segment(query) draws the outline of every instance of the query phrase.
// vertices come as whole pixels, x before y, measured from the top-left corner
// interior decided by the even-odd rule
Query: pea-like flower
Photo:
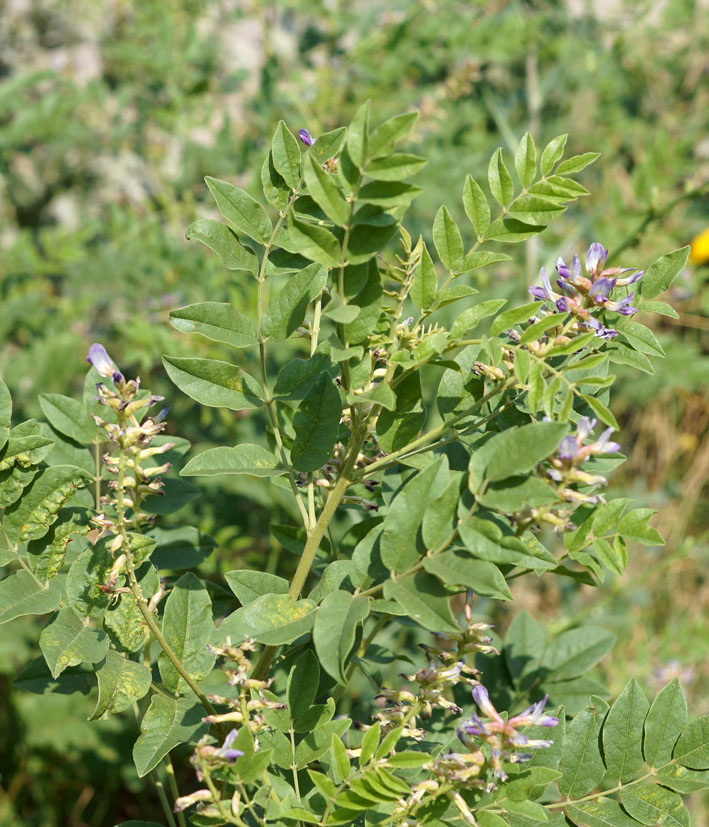
[[[86,359],[98,372],[102,376],[107,377],[111,377],[116,384],[124,382],[124,377],[108,354],[104,346],[98,343],[95,343],[90,346]]]
[[[473,688],[473,698],[483,716],[490,719],[484,721],[475,711],[457,730],[458,736],[462,743],[471,749],[478,750],[478,744],[476,739],[484,741],[490,749],[488,764],[494,776],[504,781],[507,777],[501,765],[504,761],[515,763],[531,760],[531,754],[516,752],[522,746],[525,750],[549,747],[554,741],[543,739],[532,739],[520,731],[520,728],[534,725],[548,727],[555,727],[559,722],[555,716],[542,714],[549,695],[522,712],[506,720],[496,709],[491,701],[487,689],[480,683]]]
[[[530,294],[539,300],[553,302],[555,306],[554,312],[569,313],[576,318],[570,330],[579,332],[592,331],[599,337],[610,340],[619,332],[605,326],[595,314],[595,310],[602,309],[630,317],[638,310],[633,306],[634,292],[616,299],[611,298],[614,289],[635,283],[643,276],[643,272],[634,268],[604,267],[608,252],[598,241],[589,246],[585,259],[585,276],[581,271],[581,260],[576,254],[569,265],[560,257],[556,263],[557,278],[556,285],[561,292],[557,292],[552,285],[549,275],[543,266],[540,271],[541,286],[529,287]]]
[[[238,733],[236,729],[232,729],[225,738],[222,746],[218,748],[214,751],[213,755],[218,757],[230,763],[232,763],[239,757],[244,755],[243,751],[233,748],[232,745],[236,740]]]
[[[298,133],[301,140],[308,147],[312,146],[315,142],[310,132],[306,128],[301,128]]]

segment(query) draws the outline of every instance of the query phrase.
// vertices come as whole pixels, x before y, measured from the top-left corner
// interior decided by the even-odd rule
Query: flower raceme
[[[636,283],[643,275],[643,271],[633,268],[604,268],[608,251],[597,241],[590,245],[585,258],[585,276],[581,272],[581,260],[574,254],[570,266],[561,258],[557,259],[556,268],[558,275],[555,283],[561,292],[556,292],[553,288],[546,268],[542,267],[540,273],[542,285],[529,288],[530,294],[540,300],[553,302],[558,313],[569,313],[576,318],[580,330],[584,329],[593,330],[597,336],[607,339],[614,338],[617,334],[616,330],[604,326],[601,320],[592,313],[598,308],[628,316],[632,315],[638,311],[632,304],[634,292],[615,300],[611,300],[610,293],[616,288],[623,287]],[[623,272],[632,275],[622,276]]]
[[[472,749],[478,749],[477,739],[486,742],[491,749],[490,764],[494,775],[502,781],[506,780],[507,776],[502,767],[503,761],[518,763],[531,760],[532,754],[515,751],[522,746],[525,750],[549,747],[554,741],[542,739],[531,739],[518,729],[529,726],[556,727],[559,722],[556,717],[542,713],[548,699],[548,695],[519,714],[506,720],[495,708],[491,701],[487,689],[481,684],[477,684],[472,691],[473,698],[482,714],[490,720],[483,721],[475,711],[457,730],[458,737],[464,745]]]

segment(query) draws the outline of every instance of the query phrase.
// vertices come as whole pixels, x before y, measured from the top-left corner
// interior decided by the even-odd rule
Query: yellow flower
[[[689,260],[698,264],[709,263],[709,227],[692,240],[690,249]]]

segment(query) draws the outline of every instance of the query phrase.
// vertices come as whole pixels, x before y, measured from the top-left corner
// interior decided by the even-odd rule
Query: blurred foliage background
[[[220,355],[216,345],[187,340],[167,326],[168,310],[193,301],[230,300],[247,309],[256,301],[251,285],[236,281],[206,249],[184,241],[185,228],[196,218],[215,215],[202,178],[207,174],[233,181],[258,195],[260,165],[278,119],[316,134],[346,123],[360,103],[371,96],[377,119],[414,107],[420,112],[412,144],[431,161],[415,181],[425,189],[409,213],[408,228],[429,238],[432,218],[441,201],[457,203],[466,172],[484,180],[489,156],[499,144],[510,150],[528,128],[539,144],[568,131],[568,154],[600,150],[602,158],[583,178],[592,194],[512,260],[482,272],[484,294],[523,300],[540,267],[602,240],[618,264],[645,266],[660,254],[684,245],[709,225],[709,4],[704,0],[519,0],[99,0],[5,0],[0,6],[0,371],[12,391],[17,418],[38,415],[37,394],[80,390],[88,344],[101,340],[121,367],[170,400],[170,431],[200,443],[235,444],[261,425],[219,409],[200,409],[169,385],[160,363],[162,353]],[[669,539],[665,548],[632,548],[627,572],[597,590],[547,579],[517,581],[515,610],[524,607],[558,631],[586,617],[617,632],[619,641],[603,677],[614,692],[633,674],[652,692],[679,673],[697,715],[709,710],[709,596],[708,561],[709,395],[709,268],[699,245],[670,300],[680,319],[659,318],[656,332],[668,355],[654,376],[628,369],[613,399],[629,461],[613,476],[611,496],[630,496],[659,511],[654,524]],[[11,684],[36,644],[36,625],[29,618],[4,626],[0,644],[0,825],[112,825],[126,818],[160,819],[155,792],[136,780],[129,753],[136,729],[129,719],[82,723],[94,705],[88,689],[40,698]],[[235,484],[208,487],[177,519],[195,519],[220,545],[201,570],[216,574],[244,565],[275,569],[279,546],[269,534],[269,524],[291,521],[278,496],[249,482],[249,492]],[[695,824],[707,825],[706,807],[696,803]],[[498,607],[495,620],[503,630],[509,615]]]

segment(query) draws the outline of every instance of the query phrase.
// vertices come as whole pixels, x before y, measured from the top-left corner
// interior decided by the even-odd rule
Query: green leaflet
[[[615,635],[601,628],[590,626],[584,626],[577,629],[568,630],[557,637],[546,649],[542,662],[542,667],[549,670],[554,681],[568,680],[583,674],[593,667],[597,662],[611,650],[617,640]]]
[[[547,177],[556,164],[563,156],[564,149],[568,135],[563,134],[552,139],[546,146],[542,154],[541,163],[541,174]]]
[[[422,472],[413,476],[401,490],[393,500],[384,519],[380,545],[381,559],[385,566],[393,572],[403,572],[417,562],[420,556],[416,546],[416,536],[424,515],[421,503],[426,501],[440,471],[444,481],[448,463],[443,464],[443,459],[438,459]]]
[[[104,659],[109,646],[109,639],[105,632],[85,625],[72,608],[62,608],[42,631],[39,641],[40,647],[51,673],[55,678],[68,667],[87,662],[94,663]]]
[[[689,246],[684,247],[659,258],[650,265],[639,284],[639,293],[644,300],[652,299],[667,290],[681,270],[685,267],[689,253]]]
[[[296,747],[295,760],[297,768],[303,768],[315,761],[327,752],[331,747],[333,738],[340,738],[349,728],[352,721],[348,718],[326,722],[307,735]]]
[[[565,808],[567,814],[575,823],[590,827],[637,827],[637,822],[623,811],[617,802],[608,798],[602,798],[596,801],[584,802],[577,805],[570,805]]]
[[[445,206],[441,206],[436,215],[433,226],[433,240],[440,259],[449,271],[455,271],[461,266],[463,254],[463,243],[459,229]]]
[[[109,593],[101,588],[108,581],[109,573],[115,561],[108,547],[109,541],[105,539],[86,549],[74,560],[67,575],[66,584],[67,600],[80,614],[93,617],[99,615],[108,607],[110,599]]]
[[[272,229],[271,222],[264,208],[251,196],[243,190],[228,182],[206,176],[205,181],[216,202],[220,212],[238,231],[263,244],[269,239]]]
[[[352,161],[357,167],[362,168],[368,155],[370,105],[370,101],[367,101],[359,107],[352,120],[347,130],[346,143],[349,155]]]
[[[297,139],[292,134],[282,119],[278,124],[273,138],[271,151],[273,162],[275,168],[290,188],[295,189],[300,179],[300,168],[301,154]]]
[[[515,167],[520,183],[523,188],[529,187],[536,177],[537,165],[537,154],[535,145],[532,137],[527,131],[522,139],[515,154],[514,163]]]
[[[334,378],[336,368],[325,353],[317,352],[309,359],[296,358],[290,361],[282,367],[277,377],[273,391],[274,396],[280,397],[291,400],[298,400],[303,398],[321,374],[326,372]]]
[[[486,472],[487,479],[496,481],[532,470],[537,464],[548,457],[553,453],[568,430],[567,423],[543,422],[533,422],[515,429],[509,429],[493,437],[485,447],[489,451]]]
[[[3,527],[9,541],[13,543],[21,543],[43,537],[58,517],[58,513],[79,488],[83,487],[90,477],[87,472],[74,466],[56,465],[45,469],[34,479],[22,498],[6,509],[3,519]]]
[[[463,193],[463,203],[465,211],[479,239],[484,237],[490,224],[490,209],[487,200],[482,189],[469,173],[466,177]]]
[[[600,698],[593,696],[588,706],[578,714],[567,727],[566,739],[559,766],[562,776],[557,783],[562,796],[583,797],[598,785],[606,771],[599,748],[599,736],[604,718],[609,708],[607,703]]]
[[[565,175],[579,172],[594,162],[600,157],[600,153],[590,152],[579,155],[573,156],[564,161],[558,166],[556,171],[558,175]]]
[[[490,161],[488,169],[488,181],[492,195],[499,204],[504,207],[512,200],[514,193],[514,186],[510,175],[505,164],[502,154],[502,149],[498,148],[495,152]]]
[[[344,669],[347,658],[354,644],[356,626],[368,617],[370,601],[368,597],[357,597],[346,591],[338,590],[330,593],[325,597],[318,609],[313,628],[313,641],[320,663],[324,670],[339,683],[347,684]]]
[[[91,716],[91,720],[107,717],[111,714],[115,714],[129,708],[149,691],[151,682],[151,671],[146,665],[129,660],[114,650],[110,648],[106,655],[106,659],[99,665],[96,671],[99,690],[97,704]]]
[[[257,408],[262,405],[263,389],[257,381],[234,365],[226,362],[210,359],[201,359],[163,356],[163,364],[168,375],[174,384],[187,395],[201,404],[213,407],[223,407],[238,411]]]
[[[202,722],[204,708],[191,697],[172,699],[159,694],[152,695],[150,706],[141,723],[141,733],[133,748],[133,759],[140,778],[155,768],[172,749],[182,743],[195,742],[207,731],[208,725]]]
[[[380,124],[371,134],[369,139],[368,152],[369,157],[374,159],[389,155],[394,149],[396,143],[406,138],[418,118],[419,112],[410,112],[394,116]]]
[[[296,469],[302,471],[313,471],[320,467],[331,457],[333,447],[337,437],[342,409],[339,392],[328,374],[321,374],[320,378],[303,399],[293,420],[295,435],[291,449],[291,461]]]
[[[394,391],[396,398],[396,407],[394,411],[383,410],[378,418],[376,431],[379,442],[385,451],[390,452],[405,446],[418,436],[419,431],[426,419],[426,414],[423,408],[420,377],[417,373],[411,373],[397,385]],[[399,374],[395,373],[395,380]]]
[[[186,306],[170,312],[170,323],[178,330],[185,333],[196,332],[211,340],[227,344],[237,348],[247,347],[258,343],[258,333],[255,323],[238,311],[230,303],[206,302]]]
[[[449,594],[437,578],[427,573],[421,572],[395,580],[387,580],[384,586],[384,597],[397,602],[411,618],[425,628],[437,632],[453,632],[459,629],[451,610]]]
[[[351,344],[355,344],[365,341],[375,327],[381,311],[383,290],[379,271],[376,260],[372,259],[368,263],[357,266],[366,272],[366,279],[362,287],[354,296],[348,297],[348,304],[353,305],[359,308],[359,313],[354,320],[344,325],[344,333],[347,341]],[[348,267],[345,274],[349,273],[356,268]]]
[[[337,266],[340,262],[340,245],[336,236],[325,228],[318,225],[297,220],[289,213],[287,229],[289,238],[294,251],[299,253],[312,261],[321,263],[331,267]]]
[[[317,659],[311,649],[307,649],[296,659],[289,672],[286,689],[288,712],[291,720],[295,720],[308,711],[317,696],[320,676],[320,668]]]
[[[110,606],[104,617],[104,623],[112,642],[113,646],[121,651],[132,653],[137,651],[143,647],[146,641],[148,632],[146,623],[133,595],[129,593],[120,594],[119,600]],[[149,565],[138,571],[137,575],[139,584],[144,597],[148,600],[156,593],[159,587],[159,579],[157,571],[153,565]]]
[[[220,639],[230,635],[234,640],[247,635],[262,643],[270,645],[278,645],[291,642],[311,630],[314,622],[316,605],[313,601],[306,599],[295,601],[287,594],[277,594],[269,593],[261,596],[225,618],[218,630]]]
[[[703,716],[689,724],[680,736],[674,749],[673,754],[674,759],[683,766],[696,770],[709,769],[709,716]]]
[[[626,783],[636,776],[644,764],[641,739],[637,735],[642,732],[644,721],[649,709],[649,704],[637,681],[631,679],[613,705],[608,713],[603,727],[602,738],[606,768],[610,776],[621,783]]]
[[[187,573],[178,579],[166,601],[162,624],[162,632],[168,643],[186,671],[196,681],[208,676],[217,657],[206,649],[214,629],[211,600],[203,583],[193,573]],[[158,661],[161,677],[166,688],[172,692],[187,692],[187,686],[165,654],[161,652]]]
[[[503,299],[482,302],[467,309],[458,317],[451,328],[450,334],[452,339],[456,339],[460,338],[469,331],[476,327],[483,319],[496,313],[507,301]]]
[[[646,783],[626,788],[620,792],[624,809],[635,819],[645,825],[662,825],[662,827],[690,827],[690,816],[680,796],[656,784]]]
[[[289,581],[282,577],[265,572],[244,569],[227,572],[225,578],[229,586],[242,604],[246,605],[262,595],[272,593],[287,594],[289,586]]]
[[[245,474],[258,477],[278,476],[286,472],[284,468],[279,467],[279,463],[275,456],[264,448],[256,444],[245,443],[234,447],[216,448],[208,449],[192,459],[181,469],[180,476],[213,476],[223,474]]]
[[[273,162],[273,153],[270,151],[261,168],[261,183],[263,192],[266,199],[273,207],[279,210],[285,209],[289,203],[290,187],[276,169]]]
[[[287,338],[302,324],[309,303],[317,298],[323,290],[327,277],[327,270],[323,265],[315,263],[306,267],[290,277],[283,288],[274,295],[265,311],[261,326],[262,336],[276,340]]]
[[[350,206],[335,183],[335,177],[324,170],[318,161],[309,153],[305,156],[303,174],[310,195],[331,221],[340,227],[344,226],[348,223],[350,215]]]
[[[646,763],[651,767],[660,767],[670,762],[673,748],[687,721],[687,704],[678,678],[674,678],[672,682],[663,688],[653,701],[644,723],[644,752]]]
[[[230,270],[243,270],[255,276],[258,271],[258,260],[255,255],[241,245],[235,233],[228,227],[220,222],[209,219],[199,219],[191,224],[187,231],[186,236],[187,240],[196,239],[200,241],[219,255],[225,267]]]
[[[24,615],[49,613],[57,607],[61,599],[60,591],[43,587],[29,571],[19,570],[5,577],[0,583],[0,623],[4,623]]]
[[[438,286],[438,281],[435,267],[424,241],[420,240],[422,250],[420,262],[415,271],[410,296],[417,308],[422,309],[429,309],[434,303]]]
[[[415,174],[428,163],[427,159],[415,155],[400,153],[396,153],[370,162],[366,167],[365,172],[371,178],[384,181],[397,181],[410,177]]]
[[[511,600],[512,596],[501,572],[495,565],[489,562],[473,559],[466,553],[460,550],[450,550],[424,559],[424,567],[426,571],[436,576],[448,586],[471,588],[475,593],[503,600]]]
[[[508,310],[499,315],[491,326],[490,335],[495,336],[505,330],[515,325],[526,321],[535,315],[544,302],[536,301],[517,307]]]
[[[39,399],[40,407],[53,428],[73,440],[82,444],[91,444],[98,434],[98,429],[82,404],[71,398],[58,394],[40,394]]]
[[[64,562],[68,546],[75,535],[84,535],[89,532],[88,513],[87,509],[71,508],[65,508],[60,510],[57,521],[51,526],[48,533],[42,539],[30,541],[27,548],[29,563],[36,577],[45,582],[56,576],[60,570]]]
[[[320,134],[309,151],[320,163],[323,163],[335,155],[340,149],[345,136],[346,131],[346,127],[339,127],[329,132]]]

